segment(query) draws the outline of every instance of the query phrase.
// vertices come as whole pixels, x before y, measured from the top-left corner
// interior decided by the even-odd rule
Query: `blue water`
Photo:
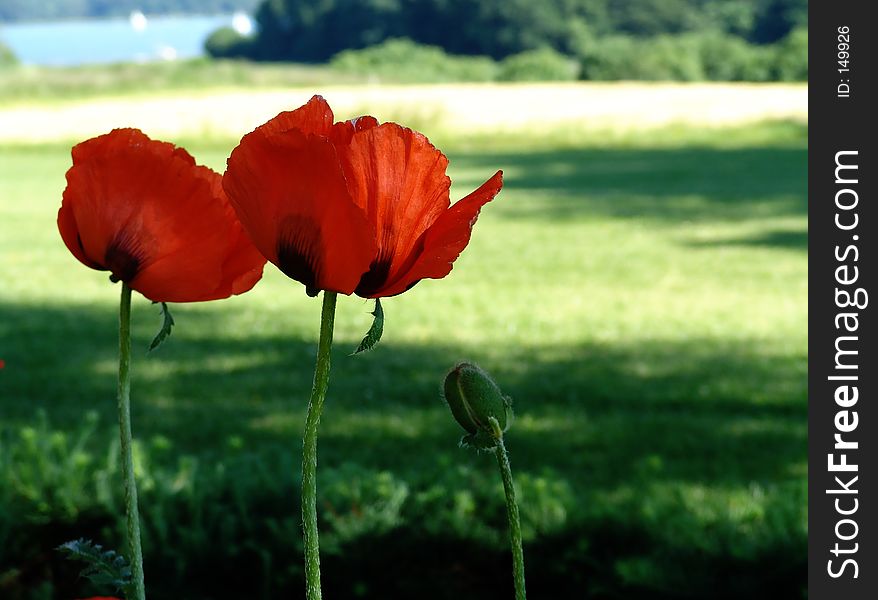
[[[128,61],[146,61],[167,58],[190,58],[204,55],[203,44],[210,33],[219,27],[231,25],[232,15],[219,16],[195,16],[149,17],[145,28],[139,31],[134,29],[128,19],[86,20],[55,22],[0,24],[0,40],[11,49],[22,63],[55,66]]]

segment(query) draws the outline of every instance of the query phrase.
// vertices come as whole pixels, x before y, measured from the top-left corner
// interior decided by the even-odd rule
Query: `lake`
[[[29,64],[59,66],[130,61],[144,61],[196,57],[204,54],[203,43],[213,30],[223,26],[234,26],[246,30],[246,16],[242,14],[206,16],[165,16],[145,17],[140,13],[133,13],[129,19],[73,20],[54,22],[0,24],[0,40],[11,49],[22,63]]]

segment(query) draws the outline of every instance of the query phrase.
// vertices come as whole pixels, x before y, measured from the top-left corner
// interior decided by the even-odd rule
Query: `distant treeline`
[[[214,57],[321,63],[329,61],[333,67],[353,73],[394,81],[598,80],[763,81],[807,80],[807,0],[481,0],[263,0],[256,12],[260,32],[248,38],[227,27],[217,31],[207,40],[206,49]]]
[[[766,45],[754,45],[734,36],[720,33],[690,33],[639,38],[628,35],[615,35],[598,38],[578,56],[568,56],[550,48],[523,51],[500,60],[484,56],[450,55],[437,46],[421,45],[403,38],[389,40],[368,48],[342,51],[329,60],[330,67],[346,74],[391,82],[415,83],[517,81],[630,80],[673,81],[801,81],[807,79],[807,30],[800,27],[778,43]]]
[[[35,21],[78,18],[96,18],[126,16],[137,9],[148,15],[167,14],[215,14],[233,12],[239,10],[252,12],[261,0],[46,0],[42,1],[28,0],[0,0],[0,21]]]
[[[342,50],[365,48],[393,38],[407,38],[417,43],[441,47],[448,53],[460,55],[482,55],[500,59],[524,51],[547,47],[570,56],[579,56],[595,38],[612,35],[643,37],[708,32],[727,34],[753,44],[772,44],[784,38],[792,31],[807,24],[807,0],[362,0],[263,0],[255,12],[261,33],[253,39],[243,39],[230,53],[257,59],[324,62]]]
[[[330,63],[336,69],[370,77],[401,81],[591,80],[784,81],[807,80],[807,0],[46,0],[0,0],[0,20],[123,15],[137,9],[149,14],[227,12],[233,10],[252,10],[258,24],[257,34],[247,37],[228,27],[215,31],[205,43],[211,57],[307,63]],[[0,50],[0,65],[14,63],[11,53]]]

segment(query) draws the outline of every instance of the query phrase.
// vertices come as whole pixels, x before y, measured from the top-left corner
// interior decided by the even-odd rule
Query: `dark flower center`
[[[316,286],[318,258],[320,254],[321,238],[319,225],[309,217],[300,215],[293,215],[285,218],[280,228],[277,250],[278,260],[278,266],[283,273],[289,277],[304,284],[308,295],[313,297],[317,295],[319,291]]]
[[[388,277],[391,264],[391,258],[383,258],[379,256],[372,262],[368,271],[363,274],[355,291],[359,295],[363,297],[367,297],[382,287],[386,282]]]
[[[104,258],[104,267],[111,272],[110,280],[114,282],[123,281],[128,283],[136,277],[142,265],[143,260],[137,243],[124,233],[118,235],[107,247]]]
[[[355,293],[363,297],[368,297],[380,292],[391,282],[389,277],[392,264],[392,242],[386,242],[375,259],[371,264],[369,270],[363,274],[357,287]],[[426,235],[426,230],[420,236],[410,251],[408,256],[399,266],[396,270],[395,279],[401,274],[406,273],[424,252],[424,239]],[[409,284],[404,291],[411,289],[418,281]]]

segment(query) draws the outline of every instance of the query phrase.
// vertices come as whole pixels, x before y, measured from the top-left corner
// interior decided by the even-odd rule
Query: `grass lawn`
[[[460,432],[438,395],[443,374],[459,359],[472,359],[491,372],[515,402],[516,419],[506,438],[522,501],[529,586],[534,598],[802,597],[806,586],[807,154],[805,125],[778,122],[711,130],[678,127],[620,136],[532,133],[496,138],[436,133],[451,161],[452,199],[460,198],[502,167],[506,188],[482,213],[469,246],[445,280],[421,282],[411,291],[385,302],[385,338],[371,354],[348,357],[370,324],[371,304],[355,297],[339,299],[331,386],[321,427],[319,490],[326,596],[340,598],[507,598],[511,591],[501,487],[491,458],[457,448]],[[254,291],[226,301],[172,307],[177,324],[169,343],[148,358],[144,352],[160,321],[155,306],[134,296],[134,434],[139,440],[148,581],[160,598],[276,597],[301,590],[297,489],[302,426],[315,355],[320,303],[270,265]],[[118,286],[76,262],[62,244],[55,225],[70,145],[0,145],[0,359],[0,565],[0,596],[14,599],[80,597],[93,590],[51,552],[52,546],[83,534],[122,549],[114,458]],[[221,170],[235,140],[213,139],[186,143],[198,161]]]

